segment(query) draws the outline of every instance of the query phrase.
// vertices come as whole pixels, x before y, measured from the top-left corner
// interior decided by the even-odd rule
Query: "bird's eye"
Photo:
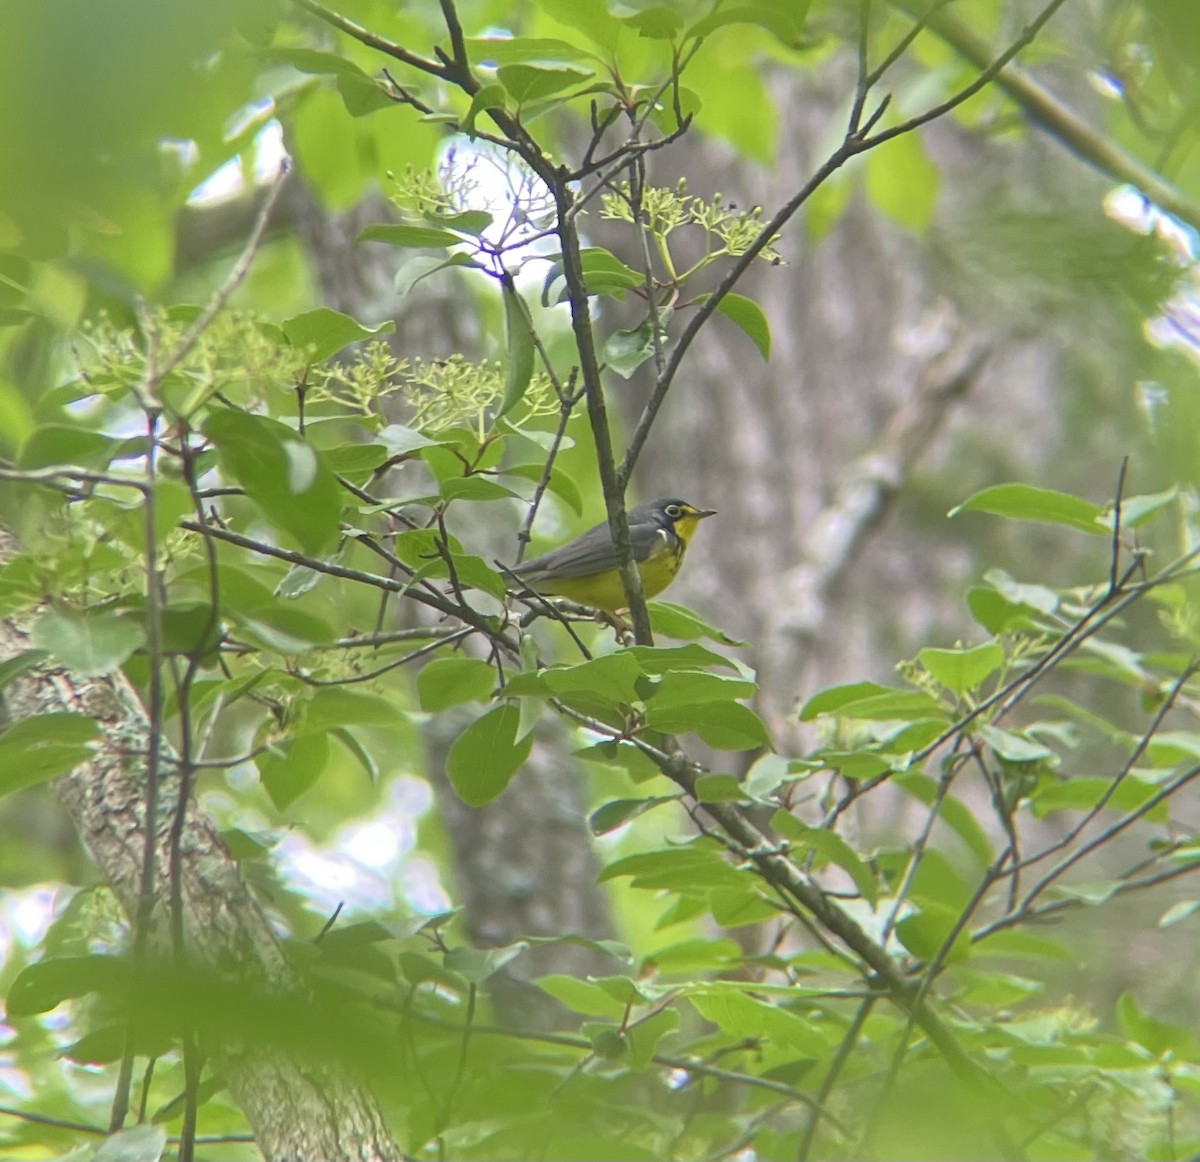
[[[683,514],[683,510],[679,504],[668,504],[664,510],[666,515],[673,520],[680,518]]]

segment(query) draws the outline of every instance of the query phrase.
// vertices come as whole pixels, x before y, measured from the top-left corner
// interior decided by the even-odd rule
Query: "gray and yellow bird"
[[[613,613],[626,607],[626,598],[617,565],[617,556],[607,521],[587,531],[574,540],[515,568],[514,573],[532,590],[544,596],[556,596]],[[678,498],[663,498],[635,506],[627,515],[633,557],[641,578],[645,597],[651,597],[665,589],[679,570],[689,542],[700,521],[716,511],[700,509]]]

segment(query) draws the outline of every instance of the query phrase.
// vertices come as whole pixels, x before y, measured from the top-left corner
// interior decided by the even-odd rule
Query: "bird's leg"
[[[596,608],[594,616],[597,622],[608,626],[613,629],[617,642],[625,647],[635,644],[635,636],[631,625],[617,613]]]

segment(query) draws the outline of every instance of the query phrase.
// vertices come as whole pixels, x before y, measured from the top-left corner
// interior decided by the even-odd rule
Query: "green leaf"
[[[614,53],[621,38],[622,25],[608,10],[607,5],[586,3],[582,4],[577,0],[539,0],[538,7],[568,28],[585,36],[600,47],[607,59]]]
[[[462,657],[439,658],[423,666],[417,677],[417,689],[419,703],[423,711],[434,712],[470,701],[489,701],[495,684],[496,672],[485,660]]]
[[[578,487],[574,480],[558,467],[552,467],[548,483],[548,489],[562,500],[578,515],[582,515],[583,507],[582,497]],[[513,475],[536,483],[541,481],[546,465],[537,463],[510,465],[501,470],[501,475]]]
[[[482,806],[498,797],[527,758],[532,747],[532,735],[517,741],[516,734],[519,723],[519,714],[515,706],[507,703],[494,708],[466,728],[452,744],[447,756],[447,775],[455,791],[468,806]]]
[[[776,1004],[771,1004],[740,990],[754,986],[721,987],[718,982],[707,986],[708,992],[687,994],[688,1001],[702,1017],[716,1024],[726,1035],[736,1037],[740,1043],[747,1038],[762,1038],[766,1044],[798,1051],[824,1060],[828,1057],[829,1047],[819,1031],[820,1026]]]
[[[358,726],[386,729],[395,729],[405,726],[408,720],[394,699],[340,686],[329,686],[316,689],[303,707],[302,728],[304,732],[312,733],[328,731],[339,727]]]
[[[322,362],[349,344],[395,330],[395,322],[388,320],[373,328],[366,327],[347,315],[329,308],[318,308],[292,317],[282,324],[283,333],[292,346],[305,352],[310,361],[316,363]]]
[[[645,721],[648,727],[671,734],[694,733],[709,745],[717,749],[739,751],[771,746],[769,734],[765,725],[754,711],[738,702],[714,702],[662,707],[648,706]]]
[[[660,710],[667,707],[703,704],[722,701],[731,701],[753,697],[756,690],[755,683],[745,679],[713,674],[708,671],[673,669],[662,674],[646,699],[648,707],[652,710]]]
[[[932,961],[940,952],[961,918],[961,913],[955,909],[933,903],[926,903],[922,908],[898,922],[895,929],[897,937],[907,950],[923,961]],[[954,937],[953,942],[945,957],[945,963],[957,963],[969,956],[971,943],[969,932],[965,925]]]
[[[998,756],[1008,762],[1017,763],[1043,762],[1057,758],[1053,751],[1023,734],[997,727],[991,724],[986,723],[979,727],[979,734]]]
[[[781,906],[767,899],[756,890],[751,880],[744,878],[744,882],[738,885],[715,889],[709,893],[708,907],[715,920],[724,930],[754,924],[759,924],[780,916]]]
[[[120,446],[120,441],[96,431],[66,424],[46,424],[34,429],[23,444],[17,459],[17,467],[32,470],[61,465],[69,465],[100,470],[107,466]]]
[[[303,73],[335,76],[339,93],[348,112],[355,118],[383,108],[393,108],[395,103],[374,79],[352,62],[340,55],[301,48],[272,50],[270,58],[284,61]]]
[[[1018,582],[1003,570],[994,568],[986,571],[983,579],[990,585],[1007,601],[1015,605],[1027,607],[1039,613],[1047,615],[1054,613],[1060,605],[1058,595],[1052,590],[1044,586]]]
[[[976,946],[979,953],[1001,956],[1046,958],[1073,963],[1077,957],[1059,942],[1030,933],[1007,929],[998,929],[978,942]]]
[[[806,825],[789,811],[781,808],[772,817],[771,826],[780,835],[814,853],[821,863],[832,863],[847,873],[865,900],[874,905],[878,897],[878,883],[876,877],[861,858],[840,835],[830,830],[810,827]]]
[[[761,307],[753,300],[737,293],[729,293],[718,302],[717,310],[728,318],[750,338],[765,361],[769,361],[771,350],[771,334],[767,318]],[[709,295],[699,296],[698,301],[704,301]]]
[[[1031,631],[1034,627],[1029,608],[1023,604],[1011,602],[995,589],[984,586],[971,586],[965,596],[967,606],[972,618],[988,632],[995,635],[1013,631]]]
[[[533,983],[572,1011],[586,1016],[607,1017],[619,1021],[625,1014],[625,1004],[611,995],[608,991],[594,983],[563,974],[551,974],[536,979]]]
[[[718,887],[741,888],[745,878],[713,848],[693,843],[677,847],[644,852],[618,859],[604,867],[597,878],[599,883],[623,876],[631,876],[631,886],[641,889],[679,891],[693,896]]]
[[[293,654],[306,652],[312,649],[331,645],[336,637],[332,627],[322,619],[303,610],[276,604],[262,606],[251,614],[229,614],[245,637],[261,648],[281,654]]]
[[[738,647],[749,644],[733,638],[721,630],[709,624],[684,606],[664,601],[652,601],[647,603],[652,628],[656,634],[684,640],[694,640],[708,638],[726,645]]]
[[[663,1038],[678,1029],[680,1022],[680,1013],[674,1008],[664,1008],[649,1016],[630,1025],[627,1029],[628,1050],[626,1061],[629,1067],[635,1071],[643,1070],[650,1065],[659,1044]]]
[[[337,542],[342,501],[338,483],[319,452],[293,430],[278,421],[229,409],[216,410],[204,424],[204,432],[216,447],[223,470],[239,484],[271,524],[294,539],[306,553],[319,554],[331,550]]]
[[[81,676],[94,676],[108,673],[120,667],[145,641],[145,631],[141,620],[112,611],[73,611],[48,609],[39,616],[30,633],[30,639],[34,646],[52,653],[70,670]]]
[[[168,1138],[166,1127],[144,1123],[122,1129],[104,1138],[92,1156],[92,1162],[159,1162],[165,1150]]]
[[[940,178],[940,170],[928,159],[919,133],[909,132],[894,138],[869,152],[866,161],[866,190],[872,202],[885,215],[915,234],[922,235],[928,227],[937,201]]]
[[[638,681],[644,677],[644,671],[632,651],[624,650],[567,667],[555,667],[540,671],[551,694],[562,696],[583,692],[602,700],[613,706],[624,706],[638,700]]]
[[[27,717],[5,728],[0,735],[0,796],[42,783],[69,771],[93,756],[88,744],[99,736],[99,729],[95,722],[85,716],[65,713],[51,713]]]
[[[424,226],[397,224],[376,224],[365,227],[358,235],[356,242],[377,242],[401,248],[430,249],[442,249],[462,243],[463,239],[450,231]]]
[[[678,669],[691,670],[701,667],[719,666],[732,670],[738,669],[730,660],[715,652],[694,643],[682,646],[660,647],[634,646],[624,651],[636,660],[646,674],[661,674]]]
[[[745,800],[748,795],[734,775],[726,773],[710,773],[699,776],[694,783],[695,798],[700,802],[725,802]]]
[[[919,651],[918,658],[922,666],[943,686],[958,697],[976,688],[1002,665],[1005,657],[1003,647],[993,641],[973,648],[959,649],[946,649],[926,648]]]
[[[602,345],[601,356],[605,364],[622,378],[629,379],[638,368],[653,356],[655,350],[653,320],[648,316],[637,328],[626,330],[617,330],[608,335]]]
[[[1104,809],[1121,812],[1131,812],[1141,807],[1158,793],[1158,787],[1133,776],[1127,776],[1113,789],[1113,778],[1093,777],[1079,777],[1047,784],[1030,795],[1030,807],[1035,817],[1041,820],[1053,811],[1064,810],[1087,812],[1092,810],[1107,796]],[[1152,822],[1165,822],[1167,818],[1167,804],[1161,801],[1145,817]]]
[[[39,664],[49,656],[49,651],[44,649],[27,649],[0,664],[0,692],[4,689],[9,683]]]
[[[663,803],[677,801],[678,796],[660,796],[649,798],[639,798],[615,800],[604,804],[593,812],[588,820],[589,828],[593,835],[603,835],[617,829],[643,813]]]
[[[447,258],[427,255],[418,255],[410,259],[398,269],[393,279],[393,290],[397,297],[403,297],[419,282],[431,275],[445,269],[459,267],[482,269],[479,263],[463,252],[455,252]]]
[[[329,756],[329,744],[325,734],[304,734],[279,745],[255,760],[264,787],[277,809],[283,811],[302,794],[314,785],[326,768]]]
[[[918,721],[929,719],[949,719],[949,709],[941,702],[925,692],[883,687],[876,687],[874,683],[857,683],[823,692],[802,707],[800,718],[805,722],[820,713],[835,713],[840,717],[853,720]],[[857,698],[843,697],[843,693],[860,688],[861,696]],[[821,708],[814,711],[814,704],[819,704]],[[835,709],[823,709],[832,705]]]
[[[77,957],[56,957],[44,959],[23,969],[12,983],[6,999],[6,1015],[24,1017],[50,1011],[66,1000],[79,998],[94,992],[110,991],[127,981],[127,966],[125,960],[112,956],[91,954]]]
[[[479,949],[467,946],[458,946],[447,951],[444,956],[444,962],[447,969],[460,974],[474,984],[481,984],[524,951],[529,946],[523,941],[519,941],[502,947],[487,949]]]
[[[799,49],[804,45],[804,23],[812,0],[755,0],[754,3],[724,5],[687,29],[688,38],[703,39],[719,28],[733,24],[757,25],[768,30],[787,47]]]
[[[1161,510],[1176,501],[1180,494],[1180,489],[1176,486],[1159,493],[1129,497],[1123,499],[1121,507],[1121,523],[1123,528],[1139,527]],[[1115,515],[1115,507],[1110,504],[1105,510],[1101,520],[1105,527],[1111,531]]]
[[[517,498],[517,493],[490,478],[478,475],[451,478],[443,481],[440,491],[445,500],[464,499],[476,501],[505,500]]]
[[[1158,927],[1163,928],[1172,926],[1196,913],[1200,908],[1200,900],[1192,899],[1178,901],[1171,905],[1161,916],[1158,921]]]
[[[467,113],[460,123],[459,128],[461,132],[473,139],[475,135],[475,123],[479,115],[490,109],[506,110],[508,93],[502,84],[492,83],[483,86],[475,92]]]
[[[810,721],[821,715],[838,713],[842,707],[876,696],[897,693],[893,688],[886,687],[873,682],[864,681],[830,687],[819,692],[808,700],[799,711],[800,721]]]
[[[622,18],[622,23],[637,30],[640,36],[652,39],[673,40],[683,27],[683,17],[673,9],[662,5],[653,5]]]
[[[494,65],[509,64],[524,61],[534,61],[545,64],[598,60],[594,54],[560,39],[541,37],[522,36],[518,37],[490,37],[466,38],[470,59],[482,65]]]
[[[501,65],[497,70],[498,81],[519,105],[542,99],[570,87],[588,82],[593,78],[593,73],[569,68],[551,68],[520,63]]]
[[[643,968],[646,973],[681,974],[692,976],[700,972],[720,972],[739,964],[744,956],[744,951],[736,941],[725,938],[698,937],[673,943],[653,951],[644,958]]]
[[[526,307],[511,282],[507,281],[502,284],[507,358],[505,392],[496,418],[504,416],[521,401],[532,378],[535,364],[535,347]]]
[[[614,740],[607,740],[587,747],[581,748],[573,752],[574,757],[581,761],[617,769],[625,772],[636,783],[643,783],[661,773],[653,759],[631,743]]]
[[[951,517],[963,512],[982,512],[1014,519],[1066,526],[1095,535],[1110,535],[1101,522],[1102,508],[1073,495],[1017,483],[994,486],[980,491],[949,512]]]
[[[436,441],[416,430],[397,423],[386,425],[378,434],[376,438],[385,448],[389,457],[394,458],[403,457],[426,448],[438,446]]]
[[[1129,993],[1125,993],[1117,1000],[1116,1013],[1119,1024],[1125,1035],[1157,1057],[1170,1053],[1189,1060],[1193,1059],[1196,1052],[1196,1037],[1190,1028],[1161,1021],[1150,1017],[1141,1011],[1135,997]]]
[[[580,256],[585,284],[589,295],[605,294],[623,301],[626,290],[644,285],[645,279],[606,249],[596,247],[582,249]],[[560,256],[552,262],[543,285],[541,302],[545,306],[565,299],[567,294],[565,286],[556,289],[556,284],[563,281],[563,264]],[[557,294],[552,300],[552,291]]]

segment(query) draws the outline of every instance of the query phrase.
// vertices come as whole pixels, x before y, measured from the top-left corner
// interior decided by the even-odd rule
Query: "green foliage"
[[[0,149],[0,423],[4,516],[23,546],[0,566],[0,614],[22,618],[29,642],[0,664],[0,688],[38,674],[54,688],[118,678],[144,701],[158,769],[111,695],[5,722],[0,730],[0,794],[14,821],[43,785],[109,750],[143,782],[170,851],[156,875],[161,915],[124,920],[64,870],[61,908],[42,938],[13,943],[3,970],[7,1065],[33,1095],[0,1130],[14,1158],[74,1149],[82,1124],[102,1125],[125,1059],[141,1081],[142,1124],[95,1137],[93,1159],[158,1158],[184,1126],[185,1091],[222,1158],[250,1157],[222,1070],[222,1044],[292,1057],[372,1084],[406,1155],[416,1158],[994,1157],[1184,1156],[1200,1139],[1200,1042],[1128,992],[1105,1012],[1072,997],[1079,947],[1038,927],[1073,915],[1102,926],[1124,899],[1200,869],[1184,801],[1196,777],[1194,549],[1160,566],[1127,536],[1188,514],[1189,493],[1173,487],[1107,504],[1020,482],[980,490],[955,509],[1092,534],[1113,558],[1069,588],[991,570],[965,596],[986,641],[922,647],[891,685],[866,680],[808,693],[793,722],[767,721],[741,643],[682,605],[654,601],[628,631],[517,591],[495,555],[552,495],[578,515],[617,479],[602,411],[609,373],[648,373],[661,403],[696,324],[720,313],[768,360],[773,340],[763,307],[732,287],[754,258],[778,264],[787,219],[801,211],[814,238],[828,231],[860,182],[872,206],[916,235],[931,228],[942,180],[918,130],[941,111],[980,126],[1007,100],[950,52],[950,26],[838,3],[485,4],[451,6],[355,4],[352,23],[316,6],[216,5],[189,14],[130,0],[105,15],[26,9],[0,52],[4,107],[30,110]],[[404,903],[331,919],[286,880],[283,835],[327,838],[426,770],[425,737],[446,736],[445,781],[466,807],[500,810],[549,719],[596,777],[589,824],[605,855],[600,881],[631,917],[629,946],[562,933],[479,948],[461,918]],[[284,121],[297,164],[328,207],[349,207],[390,172],[395,219],[363,227],[357,243],[409,253],[393,287],[404,298],[430,277],[450,283],[485,337],[477,356],[396,354],[376,326],[319,305],[272,314],[226,304],[246,270],[236,267],[210,304],[143,305],[135,293],[167,292],[175,213],[198,182],[231,157],[251,168],[254,139],[271,116]],[[779,120],[762,67],[805,68],[824,43],[881,63],[894,51],[918,80],[893,103],[863,71],[811,186],[777,212],[653,184],[652,155],[693,130],[720,136],[759,162],[774,155]],[[1200,188],[1187,151],[1198,80],[1181,45],[1196,27],[1186,4],[1127,4],[1104,36],[1127,98],[1113,116],[1118,138],[1153,159],[1168,125],[1182,187]],[[201,966],[175,935],[192,921],[169,896],[173,863],[196,857],[191,835],[170,836],[172,798],[185,780],[222,814],[244,883],[198,877],[284,930],[282,988],[243,972],[237,936]],[[562,946],[581,947],[608,967],[588,977],[539,967],[530,987],[562,1027],[549,1035],[505,1010],[506,974]],[[1083,244],[1064,249],[1071,287],[1116,278]],[[961,5],[977,29],[1002,29],[1003,4]],[[1190,896],[1155,910],[1162,928],[1185,924],[1198,910]],[[1135,297],[1156,303],[1167,285],[1155,254]],[[588,212],[608,220],[613,249],[588,244]],[[106,823],[137,847],[136,820],[115,805]],[[423,825],[420,853],[435,864],[442,841]],[[1119,864],[1078,867],[1101,850]],[[601,299],[627,307],[619,327]]]

